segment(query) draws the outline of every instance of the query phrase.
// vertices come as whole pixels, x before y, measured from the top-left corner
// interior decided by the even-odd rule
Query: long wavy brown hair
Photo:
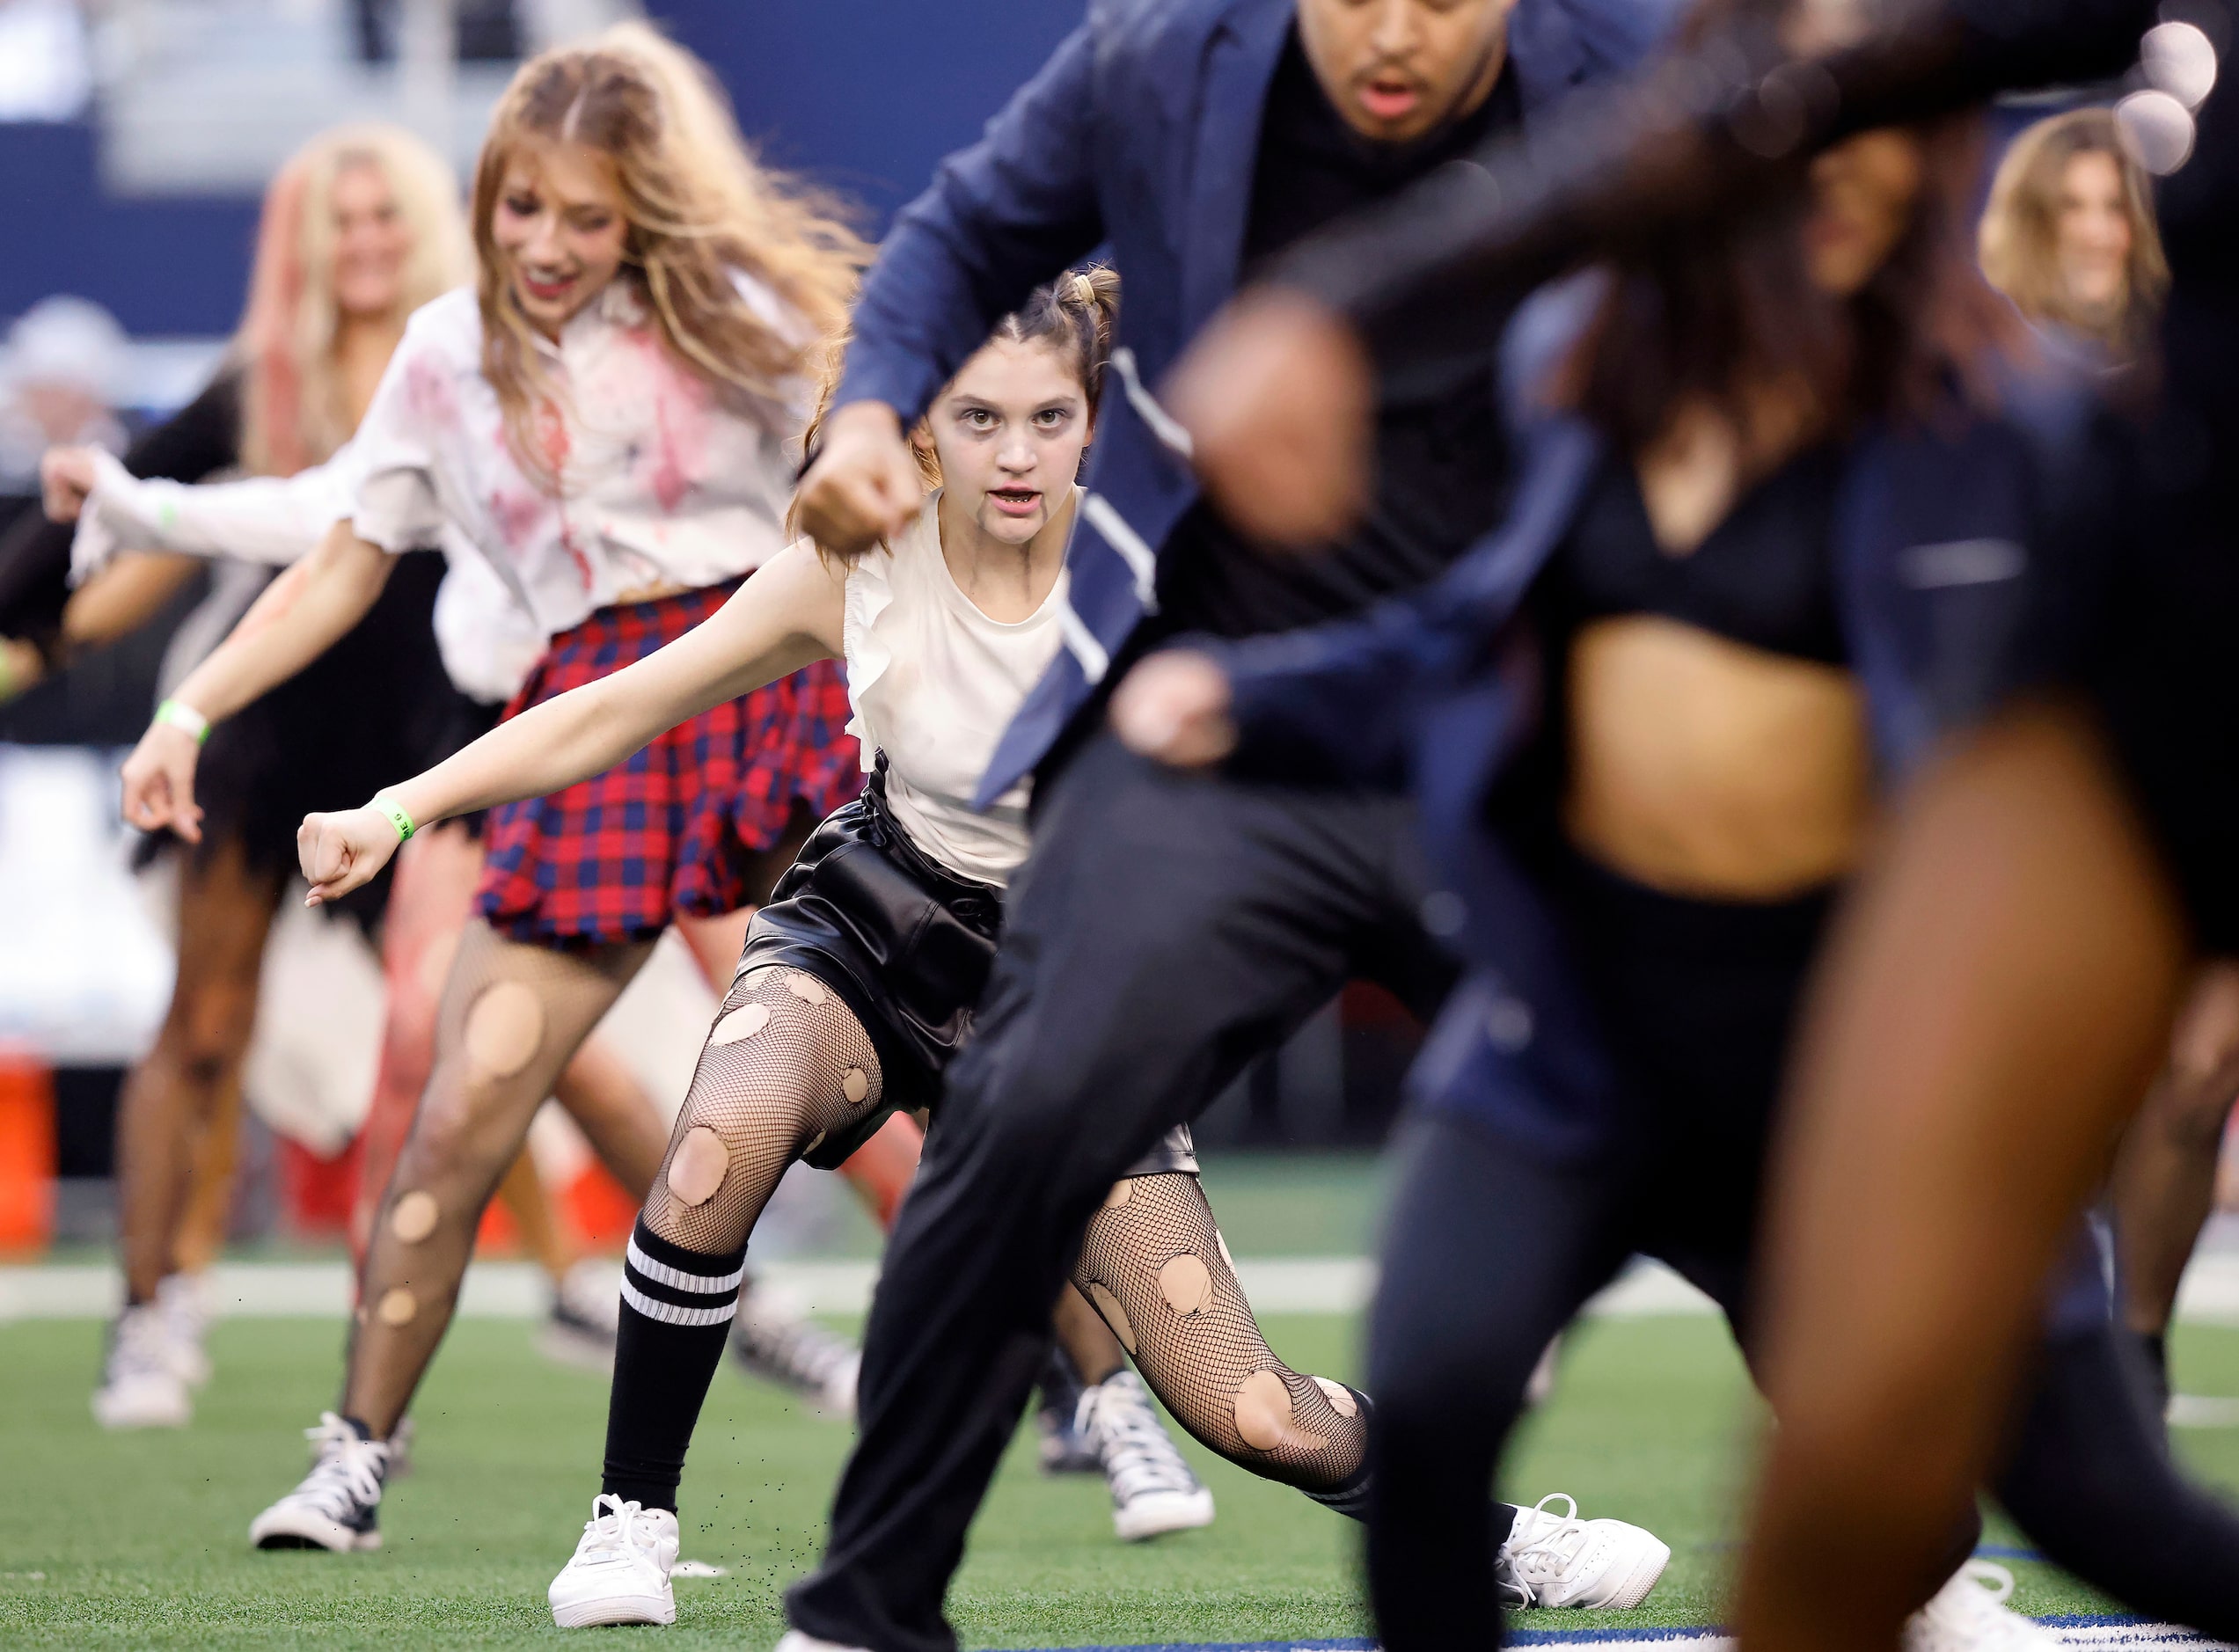
[[[833,201],[756,160],[739,135],[727,100],[703,63],[646,25],[631,22],[608,30],[587,43],[549,50],[522,66],[499,103],[477,165],[472,208],[486,375],[497,394],[510,444],[524,469],[555,489],[560,485],[534,435],[538,407],[555,397],[493,238],[493,218],[509,163],[523,143],[560,141],[590,147],[613,162],[629,224],[623,278],[640,282],[667,347],[733,407],[765,414],[794,404],[801,376],[816,371],[845,321],[868,249]],[[801,322],[792,329],[759,316],[734,285],[734,271],[757,277],[779,295]]]
[[[2121,145],[2112,112],[2096,107],[2071,111],[2035,123],[2016,136],[1998,166],[1979,230],[1979,258],[1987,278],[2031,320],[2052,320],[2130,355],[2143,347],[2170,279],[2145,173]],[[2068,293],[2059,267],[2059,220],[2069,164],[2082,154],[2105,154],[2118,170],[2131,238],[2123,304],[2111,315],[2087,315]]]
[[[326,460],[353,432],[334,350],[342,321],[334,296],[333,194],[338,179],[355,167],[371,167],[380,173],[412,240],[392,318],[399,326],[411,311],[470,278],[472,262],[456,173],[428,144],[399,127],[367,123],[337,128],[315,137],[282,165],[267,189],[260,223],[247,301],[233,347],[243,373],[241,463],[252,473],[285,476]]]

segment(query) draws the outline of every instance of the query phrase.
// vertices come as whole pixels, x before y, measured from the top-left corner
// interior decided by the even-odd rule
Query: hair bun
[[[1072,295],[1076,303],[1084,308],[1094,309],[1098,302],[1094,282],[1085,274],[1075,272],[1072,278]]]

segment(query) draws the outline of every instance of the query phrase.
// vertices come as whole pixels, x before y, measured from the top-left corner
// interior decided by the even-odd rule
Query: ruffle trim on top
[[[882,547],[860,558],[849,571],[843,600],[843,641],[847,685],[852,714],[846,731],[859,739],[865,771],[875,769],[878,743],[863,718],[864,698],[893,665],[892,647],[877,632],[878,622],[895,603],[894,570],[896,554],[918,549],[917,543],[937,518],[938,492],[932,493],[896,547]]]

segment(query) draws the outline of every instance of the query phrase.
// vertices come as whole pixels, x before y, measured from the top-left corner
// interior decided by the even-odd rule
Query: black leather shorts
[[[750,924],[738,973],[776,965],[801,969],[839,994],[861,1023],[878,1053],[883,1077],[882,1105],[845,1130],[833,1132],[804,1157],[816,1168],[836,1167],[869,1139],[892,1112],[938,1107],[943,1071],[970,1034],[974,1011],[991,972],[1002,925],[1001,889],[956,874],[924,854],[896,824],[886,806],[883,766],[862,793],[821,822]],[[1127,1174],[1198,1170],[1189,1129],[1179,1126]]]

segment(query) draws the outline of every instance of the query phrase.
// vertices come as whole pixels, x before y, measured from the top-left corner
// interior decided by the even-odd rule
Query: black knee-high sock
[[[626,1260],[606,1444],[603,1492],[673,1512],[686,1451],[710,1383],[720,1363],[737,1304],[746,1246],[720,1256],[694,1252],[651,1233],[640,1218],[634,1230]]]

